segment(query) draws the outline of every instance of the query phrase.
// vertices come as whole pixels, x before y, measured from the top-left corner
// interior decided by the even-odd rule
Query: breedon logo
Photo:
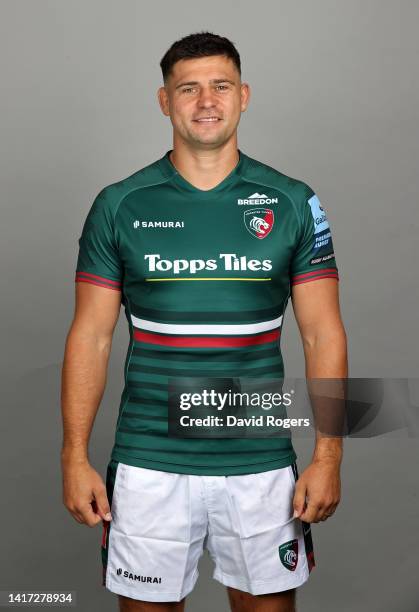
[[[246,199],[238,199],[237,202],[240,205],[251,205],[258,206],[266,204],[278,204],[278,198],[267,197],[264,193],[260,194],[256,192],[251,195]]]

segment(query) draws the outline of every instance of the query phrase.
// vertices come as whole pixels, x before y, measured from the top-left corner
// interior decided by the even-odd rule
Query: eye
[[[223,90],[227,90],[228,88],[228,86],[226,85],[218,85],[217,88]]]
[[[189,93],[195,90],[196,89],[191,87],[187,87],[182,89],[182,93]]]

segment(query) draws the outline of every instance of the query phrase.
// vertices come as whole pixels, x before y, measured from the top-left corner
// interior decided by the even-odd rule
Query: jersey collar
[[[178,171],[169,158],[172,149],[165,153],[165,154],[159,161],[160,166],[165,176],[169,177],[185,192],[199,198],[205,198],[218,196],[223,192],[231,187],[240,177],[244,169],[248,157],[238,148],[239,157],[239,161],[229,174],[219,183],[211,189],[207,190],[203,190],[196,187],[184,178]]]

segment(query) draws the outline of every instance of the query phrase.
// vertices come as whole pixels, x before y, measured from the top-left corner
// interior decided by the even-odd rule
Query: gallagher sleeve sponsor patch
[[[302,282],[306,282],[320,278],[332,277],[338,279],[338,273],[336,264],[331,231],[325,210],[324,210],[317,195],[313,193],[313,195],[305,200],[304,205],[301,211],[301,219],[302,223],[300,239],[296,247],[291,264],[291,280],[292,284],[298,284]]]

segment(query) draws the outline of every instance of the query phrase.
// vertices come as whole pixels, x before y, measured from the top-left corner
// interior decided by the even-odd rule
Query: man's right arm
[[[62,372],[61,401],[63,424],[63,443],[61,453],[63,484],[63,500],[66,507],[77,521],[93,526],[105,518],[110,509],[106,494],[106,488],[101,477],[90,465],[88,455],[88,444],[93,425],[105,388],[108,363],[111,349],[113,333],[119,316],[121,300],[121,291],[97,286],[86,282],[77,282],[75,315],[67,337]]]

